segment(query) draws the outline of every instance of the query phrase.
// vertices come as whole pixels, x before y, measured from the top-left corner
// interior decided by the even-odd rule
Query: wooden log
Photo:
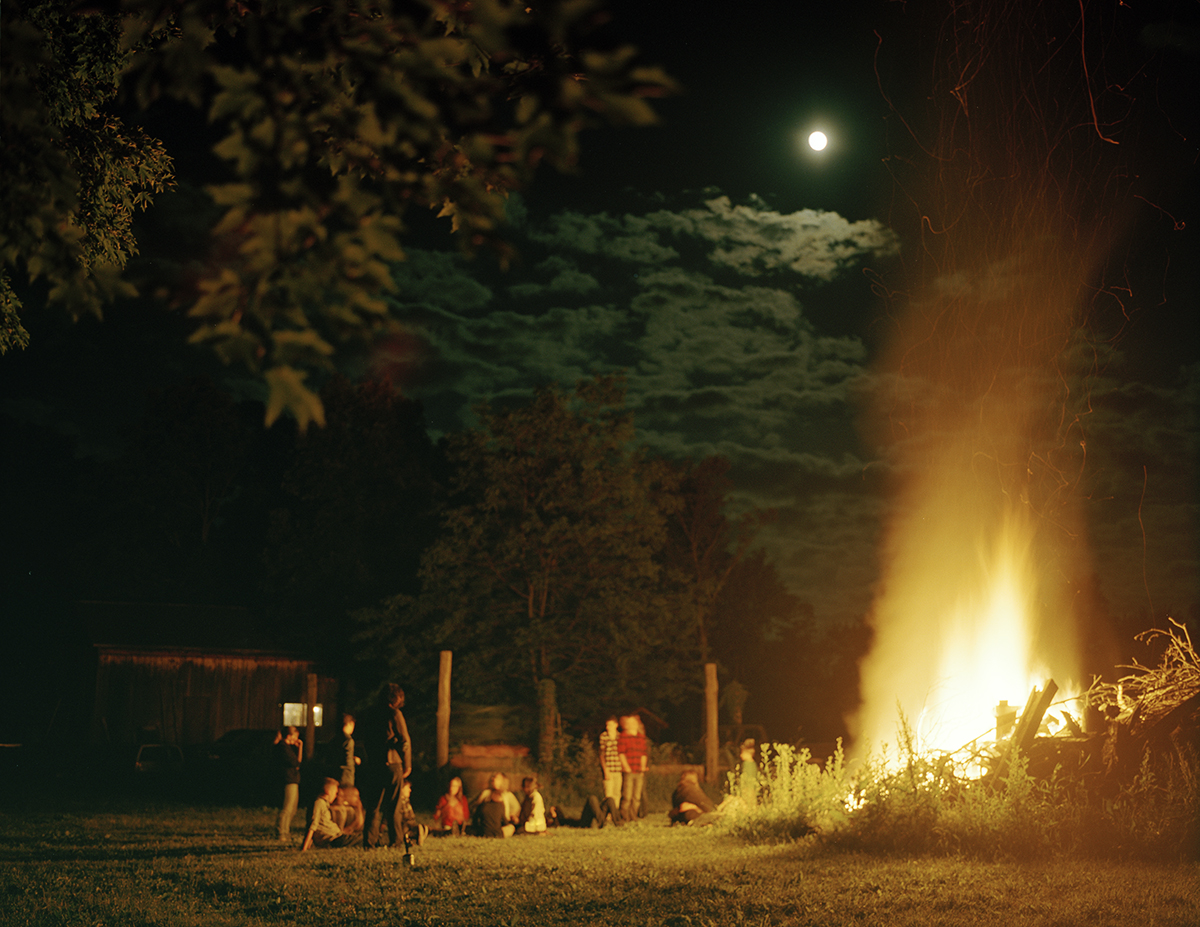
[[[1027,752],[1032,745],[1046,712],[1058,690],[1057,684],[1052,679],[1047,681],[1041,691],[1034,689],[1013,735],[1013,743],[1021,752]]]
[[[438,684],[438,697],[436,717],[437,739],[437,764],[440,769],[449,763],[449,727],[451,707],[450,688],[452,657],[452,651],[443,649],[440,653]]]
[[[992,781],[993,788],[999,788],[1006,778],[1014,759],[1022,753],[1027,753],[1033,743],[1045,714],[1058,690],[1057,684],[1052,680],[1047,680],[1042,690],[1034,688],[1031,692],[1008,745],[995,771]]]

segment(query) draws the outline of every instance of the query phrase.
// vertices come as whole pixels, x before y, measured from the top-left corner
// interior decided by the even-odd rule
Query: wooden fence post
[[[449,726],[451,705],[450,688],[452,657],[452,651],[443,649],[440,653],[440,660],[438,682],[438,701],[436,718],[437,734],[437,764],[439,768],[445,767],[449,762]]]
[[[719,738],[718,719],[718,688],[716,663],[705,663],[706,736],[706,782],[716,783],[718,775]]]
[[[305,740],[303,750],[303,759],[307,761],[315,756],[316,737],[315,728],[315,710],[317,702],[317,675],[309,672],[306,677],[306,723]]]

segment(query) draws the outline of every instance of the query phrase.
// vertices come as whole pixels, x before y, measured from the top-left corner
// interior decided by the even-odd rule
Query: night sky
[[[731,460],[737,505],[777,509],[779,516],[761,538],[788,585],[825,625],[862,620],[878,580],[878,553],[889,504],[886,456],[863,423],[884,385],[877,365],[894,332],[895,304],[883,295],[905,290],[906,259],[916,246],[889,160],[912,155],[900,116],[923,105],[923,74],[912,36],[927,28],[911,5],[656,1],[613,4],[613,27],[681,82],[684,93],[655,103],[663,123],[651,129],[599,130],[585,134],[582,161],[575,176],[540,175],[532,188],[510,202],[510,237],[521,257],[506,273],[487,255],[463,259],[432,220],[415,220],[398,281],[397,313],[411,324],[411,338],[343,362],[348,373],[385,372],[424,405],[434,437],[471,423],[470,406],[485,398],[523,397],[533,386],[623,369],[640,434],[651,449],[674,458],[720,454]],[[1111,38],[1111,74],[1097,61],[1098,81],[1131,74],[1129,117],[1110,132],[1129,147],[1128,171],[1138,178],[1100,276],[1124,295],[1086,314],[1083,342],[1104,357],[1080,386],[1088,394],[1085,521],[1097,599],[1112,616],[1159,623],[1165,614],[1196,617],[1197,565],[1195,484],[1197,353],[1196,85],[1199,42],[1194,5],[1103,4]],[[116,459],[149,389],[199,373],[216,376],[239,396],[253,395],[254,384],[182,344],[186,325],[145,303],[72,327],[31,317],[35,345],[24,355],[0,358],[0,414],[54,432],[77,458]],[[204,204],[186,183],[146,220],[177,252],[200,246],[188,228]],[[802,144],[813,127],[827,131],[832,145],[818,156]],[[171,260],[162,243],[146,259]]]

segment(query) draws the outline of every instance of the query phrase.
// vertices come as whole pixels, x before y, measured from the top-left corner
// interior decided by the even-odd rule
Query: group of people
[[[525,776],[522,782],[523,798],[519,800],[511,791],[509,778],[504,773],[495,773],[488,779],[488,784],[473,801],[468,802],[463,790],[462,780],[457,777],[450,780],[447,791],[439,800],[434,813],[434,833],[450,835],[471,834],[484,837],[505,838],[520,834],[531,835],[544,834],[548,828],[547,808],[536,776]]]
[[[342,738],[336,742],[313,807],[301,849],[356,846],[373,847],[422,844],[430,830],[418,821],[411,805],[412,747],[403,713],[404,692],[398,685],[387,685],[378,703],[358,720],[348,713],[342,716]],[[557,809],[547,807],[535,775],[523,778],[521,799],[511,791],[509,777],[495,772],[479,795],[469,802],[460,777],[452,778],[434,813],[434,833],[441,835],[475,835],[494,838],[542,834],[558,821]],[[645,778],[649,763],[649,743],[639,714],[610,715],[598,739],[604,798],[590,797],[578,821],[561,821],[587,827],[626,823],[644,815]],[[290,842],[292,821],[298,807],[304,747],[296,727],[284,727],[276,738],[277,755],[283,772],[284,798],[277,820],[279,839]],[[694,771],[684,771],[676,788],[669,816],[672,823],[704,825],[717,819],[731,799],[717,806],[705,794]],[[756,791],[755,744],[751,739],[740,746],[739,792]]]
[[[323,778],[318,796],[314,802],[302,848],[361,845],[369,849],[385,844],[397,845],[423,841],[427,829],[418,823],[410,802],[411,791],[412,747],[403,713],[404,691],[396,684],[387,685],[377,705],[365,712],[361,720],[347,714],[342,717],[342,738],[335,743],[335,756],[325,765],[331,774]],[[277,820],[279,840],[290,843],[291,827],[298,804],[304,747],[296,727],[283,727],[276,739],[277,758],[282,770],[284,790],[283,801]]]
[[[590,802],[593,817],[601,827],[609,820],[616,824],[631,821],[642,815],[646,771],[649,763],[649,749],[644,725],[637,713],[620,716],[609,716],[605,728],[599,735],[599,759],[603,777],[604,798],[598,815]]]

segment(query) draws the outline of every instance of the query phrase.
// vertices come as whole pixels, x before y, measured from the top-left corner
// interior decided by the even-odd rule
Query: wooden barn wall
[[[186,744],[208,743],[234,728],[276,728],[282,723],[282,702],[303,702],[308,663],[301,661],[259,656],[141,654],[100,650],[98,662],[91,740],[98,743],[131,744],[147,739],[147,733],[157,729],[165,743]]]

